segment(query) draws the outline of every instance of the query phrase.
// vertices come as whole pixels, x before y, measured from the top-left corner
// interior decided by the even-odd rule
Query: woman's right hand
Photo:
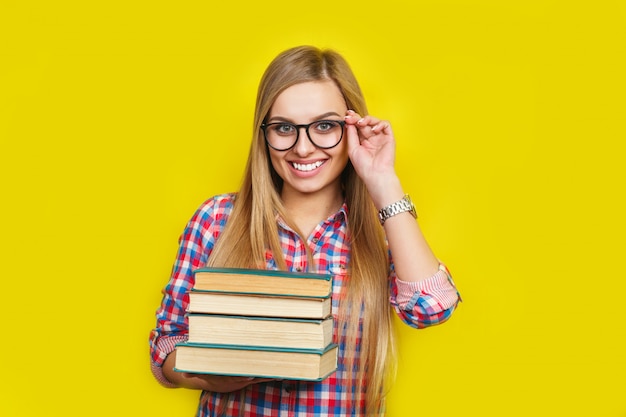
[[[182,376],[191,387],[201,389],[206,391],[226,393],[239,390],[249,385],[264,382],[271,381],[274,379],[268,378],[260,378],[236,376],[226,376],[202,374],[182,373]]]

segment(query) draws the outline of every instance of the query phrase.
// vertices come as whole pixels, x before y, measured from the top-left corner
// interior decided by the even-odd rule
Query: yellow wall
[[[450,265],[465,300],[449,324],[423,331],[400,328],[400,372],[389,402],[389,416],[626,416],[626,349],[624,247],[624,187],[626,8],[623,1],[499,1],[493,0],[322,2],[115,1],[2,2],[0,6],[0,121],[2,336],[2,416],[172,416],[193,415],[197,393],[160,388],[149,374],[147,338],[174,257],[178,235],[196,207],[209,195],[236,189],[246,156],[256,85],[269,59],[285,48],[303,43],[332,47],[345,54],[361,82],[373,114],[392,120],[398,143],[397,167],[420,212],[420,222],[437,254]]]

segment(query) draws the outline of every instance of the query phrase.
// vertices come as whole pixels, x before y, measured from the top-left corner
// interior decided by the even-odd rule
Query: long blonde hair
[[[253,267],[265,267],[265,250],[271,250],[280,270],[287,269],[279,240],[276,219],[277,214],[295,229],[282,203],[280,196],[282,181],[272,167],[263,135],[260,128],[278,95],[290,86],[308,81],[333,80],[341,91],[349,108],[362,115],[367,114],[367,109],[359,86],[347,62],[335,51],[323,50],[310,46],[301,46],[284,51],[275,58],[264,73],[258,89],[253,128],[253,137],[242,185],[237,195],[232,213],[222,234],[216,243],[209,260],[210,266]],[[348,209],[348,229],[351,252],[347,279],[339,309],[338,330],[347,329],[345,356],[348,380],[356,379],[356,386],[348,386],[348,393],[354,391],[352,399],[356,408],[364,401],[368,415],[381,415],[383,408],[387,377],[394,361],[393,336],[388,280],[389,264],[384,232],[377,219],[376,210],[363,183],[349,161],[341,176]],[[362,340],[359,346],[360,360],[357,356],[356,338],[359,330],[359,317],[363,308]],[[365,396],[360,393],[364,388]]]

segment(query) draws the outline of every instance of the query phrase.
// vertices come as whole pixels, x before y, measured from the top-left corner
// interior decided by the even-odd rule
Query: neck
[[[305,238],[309,236],[317,224],[324,220],[337,211],[342,206],[344,197],[339,183],[338,187],[313,193],[300,193],[293,190],[289,191],[284,189],[281,195],[285,209],[290,218],[305,236]]]

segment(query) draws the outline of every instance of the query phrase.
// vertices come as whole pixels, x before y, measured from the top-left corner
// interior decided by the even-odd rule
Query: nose
[[[306,156],[314,152],[316,149],[315,145],[312,142],[309,137],[305,125],[297,128],[299,133],[296,143],[292,149],[294,153],[301,157]]]

